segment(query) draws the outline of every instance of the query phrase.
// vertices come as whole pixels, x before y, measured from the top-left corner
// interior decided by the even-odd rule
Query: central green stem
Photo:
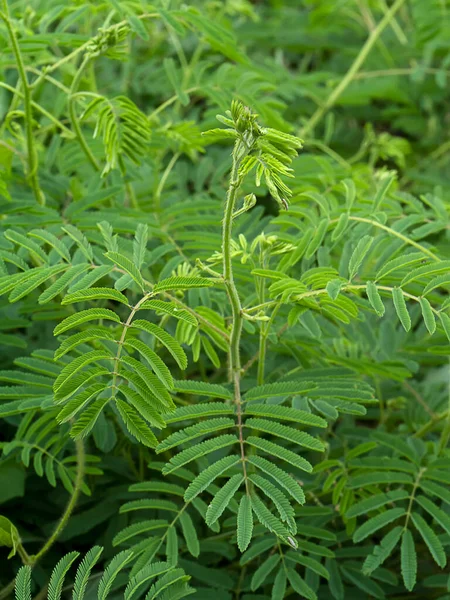
[[[233,162],[230,177],[230,184],[228,189],[224,214],[222,236],[223,270],[224,281],[230,302],[232,315],[232,327],[230,336],[229,367],[230,378],[234,386],[234,401],[236,408],[236,415],[242,464],[247,494],[249,493],[247,477],[242,418],[242,404],[240,388],[241,369],[240,352],[240,343],[243,324],[243,316],[241,303],[238,291],[234,282],[231,250],[233,215],[241,180],[239,176],[239,165],[248,151],[239,140],[234,147],[233,156]]]

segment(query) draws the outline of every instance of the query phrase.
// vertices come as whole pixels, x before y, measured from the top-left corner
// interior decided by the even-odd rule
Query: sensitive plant
[[[59,8],[44,20],[42,12],[11,17],[6,3],[2,11],[6,47],[18,69],[17,87],[5,83],[10,102],[3,118],[5,130],[1,252],[1,285],[5,351],[0,410],[5,432],[1,468],[13,485],[3,498],[0,542],[10,550],[1,598],[15,592],[18,599],[30,598],[32,568],[40,597],[59,598],[68,591],[75,597],[209,598],[308,598],[399,597],[431,588],[445,598],[447,550],[450,535],[448,457],[450,429],[448,379],[449,302],[448,207],[438,188],[424,193],[403,169],[414,147],[402,138],[365,127],[356,156],[343,158],[332,148],[334,120],[326,115],[355,81],[362,63],[386,29],[401,39],[402,2],[396,1],[384,14],[338,86],[298,129],[306,149],[273,103],[261,100],[266,74],[251,43],[252,20],[258,16],[247,3],[208,15],[191,7],[150,5],[140,12],[132,2],[101,8],[108,17],[93,36],[76,34],[89,7]],[[145,86],[138,91],[141,107],[125,93],[145,49],[149,44],[165,58],[156,87],[164,101],[148,113]],[[53,492],[51,510],[38,502],[34,513],[24,517],[7,502],[23,495],[26,472],[28,494]],[[222,55],[223,67],[247,77],[249,98],[221,85],[220,73],[203,75]],[[240,51],[227,26],[231,18],[250,38],[248,53]],[[86,554],[71,577],[74,537]],[[112,65],[123,64],[117,86],[111,81]],[[230,108],[214,127],[212,116],[225,105]],[[39,26],[41,34],[27,41],[27,28]],[[287,4],[273,19],[292,14],[294,7]],[[323,139],[310,134],[324,120]],[[113,90],[99,94],[97,80]],[[325,4],[311,11],[318,22]],[[71,51],[53,53],[53,43]],[[347,13],[338,12],[344,28]]]

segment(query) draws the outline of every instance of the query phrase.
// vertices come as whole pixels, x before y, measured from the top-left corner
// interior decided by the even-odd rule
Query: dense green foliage
[[[450,377],[448,360],[450,335],[449,130],[450,0],[222,0],[15,1],[0,0],[0,552],[0,599],[120,598],[226,600],[450,598],[447,558],[450,546]]]

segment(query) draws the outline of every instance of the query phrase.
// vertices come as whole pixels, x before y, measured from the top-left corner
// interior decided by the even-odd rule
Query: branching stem
[[[234,401],[236,409],[237,424],[243,471],[247,494],[249,493],[243,433],[242,412],[242,404],[240,388],[241,367],[240,358],[240,345],[243,323],[243,317],[240,299],[234,280],[233,273],[231,250],[233,214],[241,181],[239,177],[239,166],[247,151],[240,141],[237,141],[233,151],[233,162],[230,177],[230,183],[227,195],[224,214],[222,234],[223,276],[231,307],[232,317],[232,327],[230,337],[229,364],[229,374],[234,386]]]

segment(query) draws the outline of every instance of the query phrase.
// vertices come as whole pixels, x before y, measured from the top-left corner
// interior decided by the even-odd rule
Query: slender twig
[[[307,136],[320,121],[329,109],[332,108],[338,99],[346,89],[362,66],[372,49],[374,45],[384,30],[391,22],[395,14],[400,8],[404,4],[405,0],[397,0],[388,11],[387,11],[374,30],[370,34],[351,66],[336,88],[332,92],[324,104],[318,108],[303,128],[301,133],[301,137]]]
[[[75,94],[76,94],[84,71],[90,60],[90,56],[86,55],[77,71],[72,83],[68,100],[68,109],[72,127],[79,142],[86,156],[90,163],[97,172],[101,170],[96,160],[83,135],[75,109]]]
[[[30,87],[18,41],[10,19],[7,0],[3,0],[3,8],[4,12],[0,12],[0,17],[4,22],[10,39],[13,52],[16,60],[19,77],[22,83],[25,115],[25,123],[27,147],[28,169],[28,178],[36,200],[41,205],[45,205],[45,198],[43,193],[40,188],[38,176],[38,162],[33,131],[33,118],[32,103]]]

